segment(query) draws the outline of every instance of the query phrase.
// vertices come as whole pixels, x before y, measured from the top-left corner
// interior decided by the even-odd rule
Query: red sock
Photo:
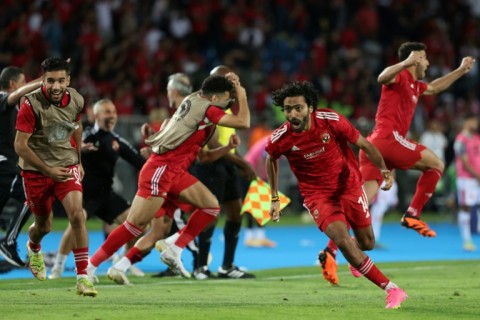
[[[133,264],[142,260],[143,258],[143,256],[141,252],[138,248],[134,246],[129,250],[125,256],[126,257],[129,259],[132,264]]]
[[[191,215],[184,229],[180,234],[179,238],[176,240],[175,245],[181,248],[185,248],[210,222],[214,221],[220,210],[220,208],[204,208],[195,210]]]
[[[83,247],[85,248],[78,248],[71,250],[73,251],[76,268],[77,275],[84,275],[88,274],[86,269],[88,264],[88,247]]]
[[[367,256],[360,266],[356,267],[357,270],[367,278],[378,286],[383,289],[386,287],[390,280],[381,272],[371,260],[368,256]]]
[[[335,258],[338,250],[338,249],[337,245],[332,241],[334,240],[329,239],[328,244],[327,242],[327,247],[331,254],[332,254]]]
[[[127,221],[125,222],[112,231],[106,240],[103,244],[95,253],[91,258],[90,261],[93,266],[97,267],[104,261],[114,254],[118,249],[130,240],[136,237],[140,236],[143,230],[135,226]]]
[[[28,244],[30,249],[34,252],[39,252],[41,249],[41,244],[39,244],[33,243],[29,238]]]
[[[415,194],[407,211],[412,216],[420,217],[422,209],[427,202],[430,198],[435,190],[436,186],[438,182],[442,176],[442,172],[436,169],[428,169],[422,173],[417,183],[416,190]]]

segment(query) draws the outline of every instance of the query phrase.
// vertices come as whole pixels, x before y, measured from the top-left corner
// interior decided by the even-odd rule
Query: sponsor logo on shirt
[[[319,149],[310,153],[305,154],[304,157],[307,160],[311,159],[316,157],[325,151],[325,147],[323,147]]]

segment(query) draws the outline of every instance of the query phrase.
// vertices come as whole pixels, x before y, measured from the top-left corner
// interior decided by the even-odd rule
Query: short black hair
[[[478,115],[471,111],[467,111],[463,116],[463,119],[464,121],[472,119],[478,119]]]
[[[400,61],[406,60],[412,51],[426,51],[427,48],[425,44],[420,42],[405,42],[399,47],[398,52],[398,56]]]
[[[312,106],[315,111],[319,102],[318,93],[311,82],[305,81],[301,82],[295,81],[293,83],[287,84],[280,89],[273,92],[272,97],[275,105],[281,107],[283,111],[284,105],[284,100],[288,97],[303,96],[308,106]]]
[[[24,73],[23,69],[20,68],[15,66],[8,66],[3,69],[0,75],[0,87],[3,91],[4,90],[8,89],[10,85],[10,81],[15,81],[19,80],[19,77]]]
[[[41,65],[43,75],[47,72],[54,71],[66,71],[67,74],[70,74],[70,64],[65,60],[60,58],[54,57],[49,57],[43,61]]]
[[[218,94],[223,93],[227,91],[231,93],[232,96],[233,90],[234,88],[233,83],[223,76],[217,75],[212,75],[208,77],[203,81],[201,88],[202,93],[206,96],[211,96],[215,94]]]

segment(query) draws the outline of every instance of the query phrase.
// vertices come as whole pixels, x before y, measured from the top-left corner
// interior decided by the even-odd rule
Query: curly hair
[[[318,93],[311,82],[306,81],[300,82],[296,81],[289,84],[284,85],[281,89],[277,90],[272,93],[272,98],[275,105],[283,109],[284,107],[284,100],[288,97],[303,96],[308,106],[312,106],[315,111],[318,104]]]

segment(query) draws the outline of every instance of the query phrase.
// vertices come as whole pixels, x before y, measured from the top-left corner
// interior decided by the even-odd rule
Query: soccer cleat
[[[257,277],[253,274],[248,273],[238,267],[234,266],[233,266],[229,269],[224,269],[223,267],[219,267],[218,272],[218,278],[229,279],[252,279]]]
[[[200,280],[204,280],[212,278],[216,278],[215,277],[212,272],[208,269],[208,266],[203,266],[194,270],[193,275],[195,279]]]
[[[348,262],[348,266],[353,276],[357,278],[362,276],[362,274],[355,268],[349,263]]]
[[[328,249],[329,248],[327,248],[319,252],[318,260],[322,270],[322,274],[325,280],[326,280],[333,285],[338,285],[337,266],[335,259]]]
[[[87,267],[87,277],[89,281],[89,282],[94,283],[98,283],[100,282],[98,278],[95,274],[95,272],[96,268],[92,265],[89,263]]]
[[[125,273],[125,272],[122,271],[113,267],[110,267],[107,272],[107,275],[109,279],[120,285],[130,285],[130,283]]]
[[[50,274],[48,275],[48,279],[57,279],[62,277],[62,274],[64,270],[60,268],[52,268]]]
[[[41,251],[35,252],[31,250],[27,240],[27,246],[28,260],[27,264],[30,270],[36,279],[43,281],[46,279],[46,269],[43,258],[43,254]]]
[[[91,282],[89,281],[87,277],[82,277],[77,279],[77,294],[85,296],[96,297],[98,293]]]
[[[165,240],[163,238],[162,240],[158,240],[155,244],[155,248],[161,253],[169,248],[168,247],[168,246]]]
[[[435,237],[436,235],[435,231],[431,230],[427,224],[427,223],[421,220],[417,217],[410,215],[406,212],[401,219],[401,225],[407,228],[413,229],[413,230],[417,231],[420,235],[428,237]]]
[[[145,275],[145,274],[140,268],[135,265],[131,265],[126,272],[136,277],[144,277]]]
[[[9,263],[18,267],[25,267],[25,263],[20,257],[18,254],[17,242],[13,241],[12,243],[8,243],[7,239],[3,239],[0,243],[0,255],[4,257]]]
[[[180,255],[176,253],[172,250],[168,249],[163,251],[160,257],[162,262],[163,262],[173,271],[177,274],[185,278],[191,278],[191,277],[190,273],[186,270],[181,260],[181,259]]]
[[[400,288],[392,288],[387,290],[386,304],[385,308],[390,309],[396,309],[400,307],[402,302],[403,302],[407,299],[408,295]]]
[[[476,247],[474,243],[471,241],[466,241],[464,244],[463,248],[465,251],[472,252],[476,251]]]

